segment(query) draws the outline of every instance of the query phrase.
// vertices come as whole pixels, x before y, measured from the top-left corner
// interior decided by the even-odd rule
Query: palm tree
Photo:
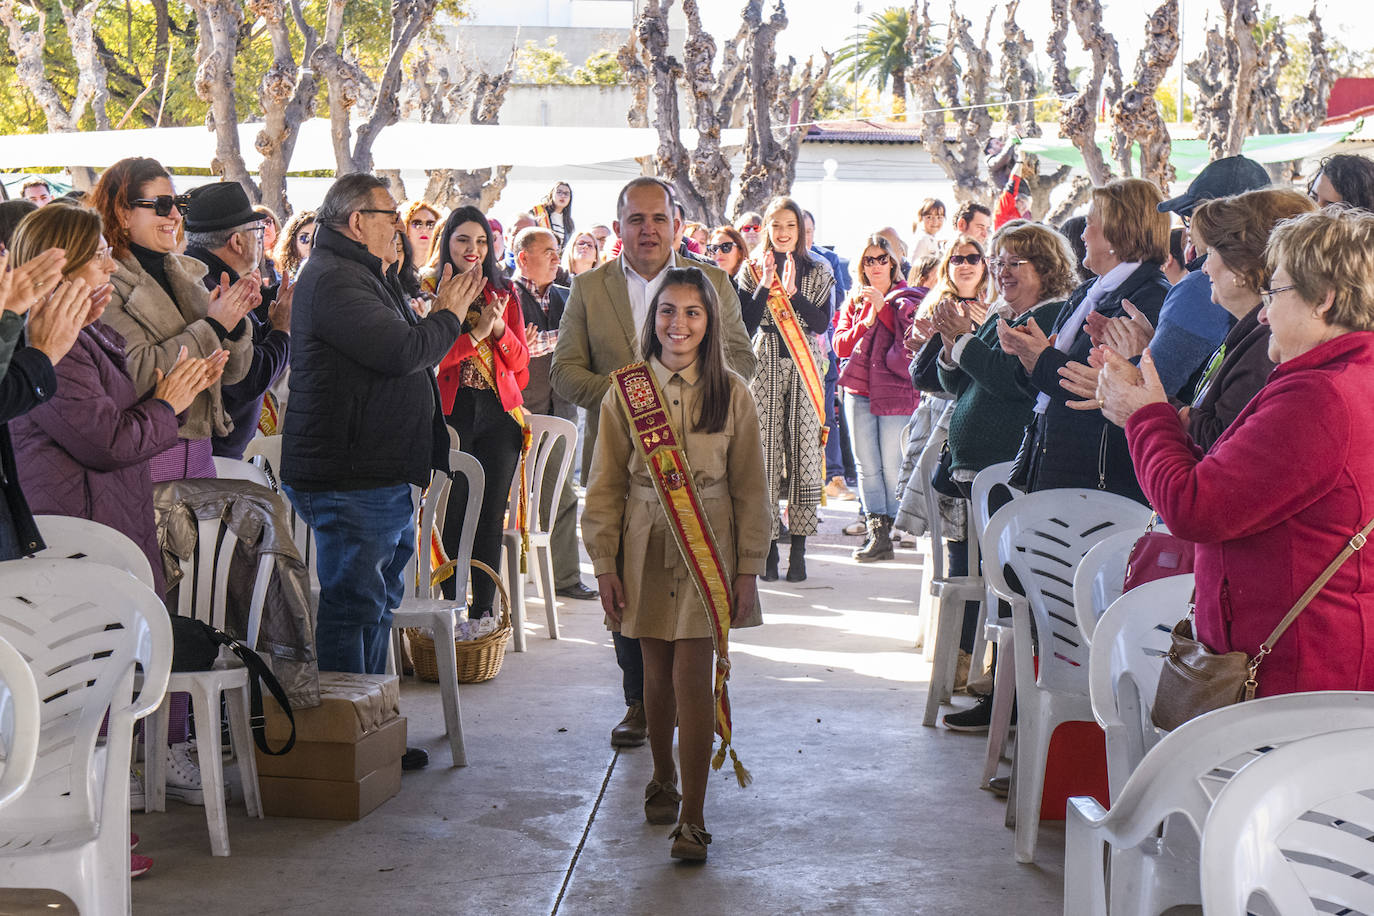
[[[838,74],[849,77],[856,83],[865,78],[871,80],[881,93],[891,83],[892,106],[895,120],[903,120],[905,115],[906,73],[913,62],[906,48],[909,31],[909,10],[898,7],[892,7],[870,15],[868,28],[852,36],[849,42],[834,56]]]

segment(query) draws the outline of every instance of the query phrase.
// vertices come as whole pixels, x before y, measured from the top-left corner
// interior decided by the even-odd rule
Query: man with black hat
[[[1201,269],[1206,254],[1187,263],[1189,274],[1173,287],[1165,298],[1150,346],[1152,357],[1166,392],[1171,396],[1189,395],[1187,389],[1226,336],[1236,319],[1212,301],[1211,281]],[[1244,156],[1232,156],[1214,161],[1202,170],[1183,194],[1160,203],[1158,211],[1176,213],[1182,218],[1185,228],[1184,249],[1187,257],[1192,246],[1186,236],[1188,223],[1195,208],[1207,200],[1230,196],[1271,185],[1270,176],[1260,164]]]
[[[187,232],[187,255],[207,265],[208,271],[203,281],[208,289],[237,282],[241,276],[256,273],[263,253],[263,217],[254,210],[241,184],[230,181],[200,186],[190,192],[185,224]],[[222,387],[225,412],[233,422],[233,431],[212,440],[213,455],[240,459],[257,430],[264,394],[286,368],[289,356],[292,287],[285,281],[268,308],[265,322],[258,309],[247,313],[253,336],[253,359],[247,375],[241,381]]]

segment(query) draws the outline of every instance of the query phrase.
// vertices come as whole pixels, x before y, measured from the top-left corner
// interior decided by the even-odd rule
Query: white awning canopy
[[[501,165],[543,167],[617,161],[655,154],[659,136],[653,128],[616,128],[443,124],[401,122],[382,129],[374,143],[373,156],[376,168],[421,170],[441,168],[472,169]],[[8,169],[49,166],[86,166],[101,169],[130,156],[151,156],[169,168],[207,168],[215,157],[215,134],[202,127],[159,128],[0,136],[0,167]],[[315,118],[302,124],[289,168],[293,172],[335,169],[336,164],[328,120]],[[249,171],[257,172],[262,160],[254,145],[263,124],[239,124],[240,148]],[[735,147],[746,142],[744,129],[722,130],[722,144]],[[682,130],[683,142],[688,149],[696,148],[697,131]]]

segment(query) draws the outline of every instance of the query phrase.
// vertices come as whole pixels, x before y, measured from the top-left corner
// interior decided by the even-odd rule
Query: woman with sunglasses
[[[210,437],[227,435],[234,428],[222,401],[221,386],[241,380],[251,366],[253,338],[246,315],[261,302],[261,289],[255,277],[245,276],[233,285],[223,284],[208,292],[202,282],[206,269],[201,262],[175,253],[181,233],[185,198],[176,196],[169,175],[159,163],[149,157],[120,160],[104,172],[88,200],[100,215],[118,266],[110,279],[113,294],[103,320],[124,339],[127,368],[137,391],[146,392],[172,372],[185,355],[193,359],[208,358],[225,349],[229,354],[220,378],[201,391],[181,415],[177,443],[151,460],[153,482],[215,476]]]
[[[1073,387],[1082,383],[1073,370],[1064,368],[1072,361],[1086,367],[1093,344],[1086,323],[1090,314],[1099,313],[1097,321],[1123,316],[1127,300],[1154,325],[1169,287],[1160,267],[1168,258],[1169,216],[1156,208],[1163,199],[1157,186],[1143,179],[1125,178],[1094,189],[1082,237],[1087,252],[1083,264],[1097,276],[1073,292],[1053,328],[1043,328],[1033,319],[1019,326],[999,324],[998,335],[1002,350],[1017,355],[1029,384],[1038,391],[1032,442],[1025,481],[1029,491],[1069,487],[1101,489],[1144,502],[1122,431],[1105,418],[1095,402],[1071,405],[1082,400]]]
[[[780,289],[803,331],[806,350],[795,357],[809,361],[804,368],[823,380],[825,372],[818,344],[829,326],[834,279],[827,265],[810,257],[804,242],[804,215],[799,205],[788,197],[773,198],[765,212],[763,236],[753,260],[740,270],[741,317],[754,336],[757,371],[751,387],[758,406],[773,513],[772,541],[763,578],[768,582],[778,579],[781,514],[776,494],[786,493],[790,552],[787,581],[797,582],[806,580],[805,553],[806,538],[817,533],[825,465],[821,436],[822,423],[794,360],[792,349],[778,328],[767,305],[771,290]]]
[[[715,228],[712,232],[705,248],[705,255],[714,260],[715,264],[729,276],[738,293],[738,274],[748,255],[748,246],[740,232],[728,224]]]
[[[415,264],[425,265],[429,261],[438,224],[440,220],[438,208],[424,200],[416,200],[405,203],[401,209],[404,234],[409,244]]]
[[[851,556],[860,563],[894,558],[891,529],[899,504],[897,485],[904,452],[902,433],[918,401],[908,377],[909,354],[904,343],[920,298],[901,278],[899,260],[886,237],[876,234],[868,237],[856,268],[855,289],[843,305],[832,340],[837,358],[848,359],[838,377],[849,434],[855,458],[861,505],[866,521],[867,539]]]
[[[284,276],[288,275],[295,279],[304,263],[309,258],[315,230],[315,211],[305,210],[293,215],[279,235],[274,252],[274,257],[278,267]]]

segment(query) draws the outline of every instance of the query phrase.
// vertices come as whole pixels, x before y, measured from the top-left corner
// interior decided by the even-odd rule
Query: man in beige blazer
[[[755,358],[741,317],[739,298],[728,276],[717,268],[677,255],[672,246],[680,231],[672,186],[652,176],[630,180],[618,197],[614,230],[623,243],[620,257],[576,277],[559,326],[550,379],[556,394],[586,409],[582,467],[584,483],[596,438],[600,404],[609,387],[610,373],[639,359],[639,339],[649,305],[670,266],[696,267],[706,274],[718,294],[726,363],[748,381],[754,374]],[[643,702],[643,670],[638,641],[614,633],[614,640],[628,712],[612,732],[613,747],[637,746],[645,742],[646,730]]]

